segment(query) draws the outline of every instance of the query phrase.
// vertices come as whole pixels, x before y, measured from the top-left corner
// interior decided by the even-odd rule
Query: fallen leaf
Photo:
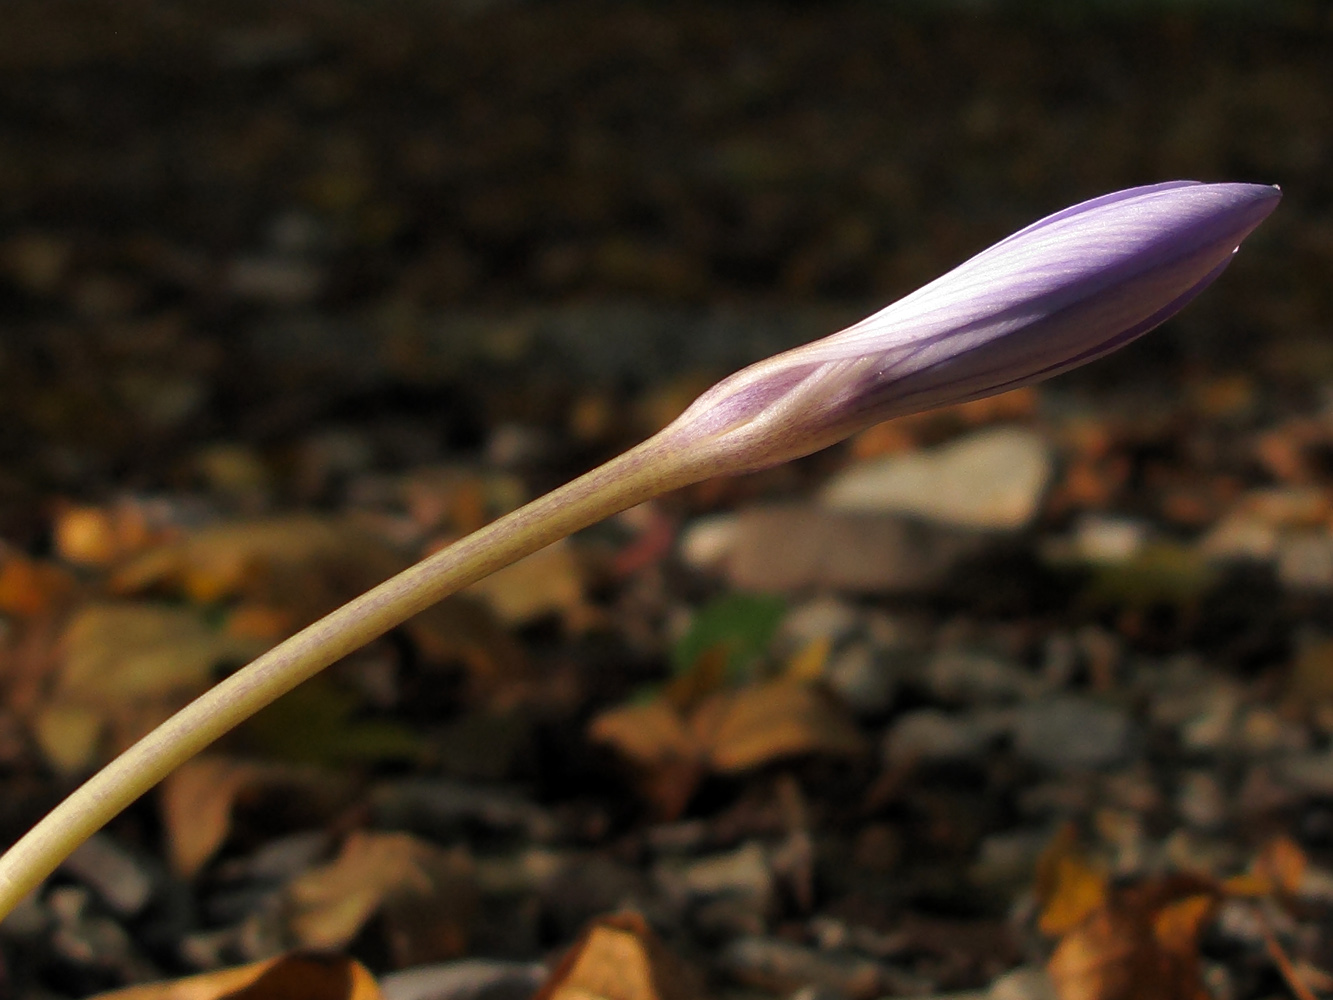
[[[443,850],[407,834],[354,832],[347,838],[338,857],[330,864],[304,873],[288,884],[283,894],[287,926],[295,941],[305,948],[339,949],[351,942],[375,913],[383,918],[386,942],[398,967],[457,957],[466,951],[476,896],[471,863],[463,852]]]
[[[653,807],[655,815],[662,820],[675,819],[683,813],[705,772],[705,752],[685,717],[668,698],[658,698],[649,702],[619,706],[597,716],[590,725],[589,734],[592,741],[609,745],[636,766],[638,791]]]
[[[61,606],[73,592],[75,584],[69,574],[54,564],[32,559],[17,553],[0,556],[0,612],[20,618],[29,618],[51,613]]]
[[[534,678],[527,652],[483,601],[460,596],[454,596],[431,606],[408,621],[404,627],[414,643],[419,657],[425,666],[435,668],[460,665],[467,671],[470,695],[476,700],[483,700],[497,707],[509,705],[527,693]]]
[[[125,747],[211,684],[215,668],[228,661],[244,662],[263,650],[265,644],[230,636],[211,627],[196,611],[164,604],[121,602],[83,606],[68,622],[58,644],[62,654],[55,689],[49,702],[38,710],[33,732],[47,759],[63,773],[77,772],[95,761],[97,749],[109,729],[113,751]]]
[[[203,528],[180,540],[150,549],[115,572],[108,585],[115,593],[130,594],[155,589],[179,593],[198,603],[210,603],[245,596],[256,602],[298,611],[299,624],[309,621],[401,570],[404,561],[383,543],[346,520],[303,515],[288,516],[215,525]]]
[[[1076,831],[1072,824],[1064,824],[1038,860],[1035,891],[1041,907],[1039,929],[1049,936],[1060,936],[1073,929],[1093,912],[1105,905],[1108,892],[1108,880],[1105,872],[1092,865],[1078,847]]]
[[[176,980],[140,985],[97,995],[91,1000],[382,1000],[382,995],[371,973],[360,963],[346,957],[288,954],[245,966],[205,973]]]
[[[848,757],[861,756],[867,749],[866,739],[845,708],[819,686],[780,679],[739,689],[717,711],[716,722],[706,737],[711,768],[722,773],[735,773],[785,757],[813,754]]]
[[[832,646],[832,638],[827,635],[821,635],[811,640],[788,662],[783,676],[790,680],[815,682],[822,678]]]
[[[1303,881],[1308,865],[1308,858],[1300,846],[1288,837],[1279,835],[1266,842],[1247,872],[1223,881],[1221,888],[1224,893],[1231,896],[1253,898],[1276,894],[1290,896],[1297,893]]]
[[[1062,937],[1047,966],[1060,1000],[1208,1000],[1199,969],[1198,941],[1203,925],[1215,912],[1220,893],[1210,880],[1186,875],[1155,879],[1111,893],[1105,904]]]
[[[53,526],[53,540],[56,553],[66,561],[80,566],[104,568],[142,549],[161,535],[149,522],[142,508],[130,501],[108,507],[69,506],[60,511]]]
[[[867,741],[843,706],[819,686],[785,678],[710,695],[688,711],[682,711],[665,694],[645,703],[624,705],[599,714],[589,726],[590,739],[611,746],[637,767],[640,793],[655,806],[659,818],[675,818],[682,813],[699,781],[709,770],[729,775],[787,757],[815,754],[850,757],[866,753]]]
[[[183,764],[166,778],[160,788],[160,808],[167,835],[168,854],[174,871],[186,878],[192,877],[225,841],[230,829],[234,803],[241,792],[266,780],[272,780],[282,769],[254,762],[237,760],[219,756],[201,756]]]
[[[600,919],[593,924],[570,950],[532,1000],[701,1000],[705,995],[696,975],[662,944],[641,916],[635,913],[624,913]]]
[[[1254,867],[1271,878],[1278,891],[1286,895],[1294,895],[1300,890],[1308,865],[1308,859],[1302,848],[1289,837],[1280,835],[1272,839],[1265,844]]]
[[[563,539],[471,585],[463,593],[487,602],[503,624],[510,626],[522,625],[549,615],[558,615],[577,628],[586,620],[582,573],[569,540]]]

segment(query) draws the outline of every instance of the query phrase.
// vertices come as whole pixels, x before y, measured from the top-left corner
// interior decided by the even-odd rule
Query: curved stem
[[[466,537],[395,576],[294,635],[200,696],[96,773],[0,857],[0,919],[89,837],[178,766],[228,731],[328,665],[379,636],[435,602],[553,542],[623,509],[703,477],[700,463],[658,436]]]

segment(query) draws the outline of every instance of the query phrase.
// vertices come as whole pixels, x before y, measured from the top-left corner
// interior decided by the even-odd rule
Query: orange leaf
[[[224,842],[230,829],[232,809],[236,796],[263,772],[262,765],[231,760],[220,757],[200,757],[188,762],[169,775],[161,787],[161,810],[168,837],[168,850],[173,870],[187,878],[192,877]]]
[[[594,923],[564,957],[545,985],[531,1000],[700,1000],[704,996],[691,970],[663,946],[641,916],[634,912],[604,918]]]
[[[344,957],[288,954],[279,957],[235,968],[206,973],[177,980],[136,986],[97,995],[93,1000],[243,1000],[382,1000],[382,995],[371,973],[360,963]]]
[[[782,758],[807,754],[854,757],[866,751],[865,738],[844,707],[815,685],[783,680],[745,687],[735,693],[712,734],[710,756],[712,767],[721,773],[734,773]]]
[[[1287,836],[1277,836],[1265,844],[1255,865],[1255,872],[1265,874],[1272,879],[1279,891],[1285,894],[1294,894],[1299,890],[1309,861],[1302,848]]]
[[[0,611],[18,617],[33,617],[52,610],[73,592],[74,581],[57,566],[14,554],[5,559],[0,569]]]
[[[357,832],[348,837],[339,856],[328,865],[306,872],[288,884],[283,896],[291,935],[305,947],[323,949],[346,947],[376,912],[384,918],[385,934],[397,965],[404,966],[454,958],[465,953],[476,896],[470,862],[465,853],[446,851],[406,834]]]
[[[1051,936],[1063,935],[1078,925],[1094,911],[1105,905],[1107,897],[1107,878],[1105,873],[1093,866],[1078,848],[1076,832],[1071,824],[1065,824],[1044,851],[1038,862],[1036,893],[1042,907],[1039,925],[1042,932]]]

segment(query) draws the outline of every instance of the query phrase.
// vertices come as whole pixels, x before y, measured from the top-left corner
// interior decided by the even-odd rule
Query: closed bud
[[[846,330],[759,362],[729,377],[703,394],[662,435],[671,446],[688,450],[715,472],[751,471],[814,452],[876,422],[902,414],[967,401],[1043,380],[1120,348],[1170,318],[1220,275],[1244,238],[1275,209],[1281,194],[1275,186],[1178,181],[1125,190],[1093,199],[1047,217],[992,246],[936,280]]]

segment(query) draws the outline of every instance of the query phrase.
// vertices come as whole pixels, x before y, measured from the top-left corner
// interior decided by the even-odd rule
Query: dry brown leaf
[[[385,545],[347,521],[310,515],[294,515],[210,526],[176,542],[151,549],[113,574],[109,586],[118,593],[138,593],[151,588],[170,590],[203,604],[243,596],[285,608],[298,606],[299,617],[308,620],[390,576],[402,567],[402,560]]]
[[[722,773],[735,773],[785,757],[812,754],[839,756],[859,756],[867,751],[866,739],[843,706],[818,686],[782,679],[743,688],[731,695],[708,739],[710,766]]]
[[[508,626],[521,625],[548,615],[558,615],[577,628],[587,621],[587,610],[584,600],[582,572],[570,543],[563,539],[469,586],[463,593],[487,601],[501,622]]]
[[[1264,845],[1255,866],[1255,870],[1269,876],[1279,893],[1293,896],[1300,888],[1308,866],[1308,859],[1304,851],[1294,840],[1286,836],[1277,836]]]
[[[214,756],[205,756],[188,761],[166,778],[161,787],[160,807],[168,841],[168,851],[173,869],[184,878],[191,878],[224,842],[230,830],[232,809],[236,796],[248,785],[262,778],[266,770],[263,765]]]
[[[433,666],[460,664],[467,672],[471,696],[502,706],[511,704],[529,691],[534,675],[525,649],[481,601],[455,596],[431,606],[408,621],[405,627],[424,663]]]
[[[1041,908],[1039,927],[1042,932],[1051,936],[1060,936],[1073,929],[1093,912],[1106,904],[1108,881],[1105,873],[1093,865],[1079,849],[1076,831],[1072,824],[1064,824],[1056,836],[1043,852],[1037,864],[1036,892]]]
[[[1268,841],[1261,849],[1250,868],[1246,873],[1229,878],[1222,883],[1221,890],[1226,895],[1251,898],[1273,895],[1291,895],[1297,892],[1304,878],[1309,859],[1301,847],[1287,836],[1277,836]]]
[[[193,610],[161,604],[122,602],[87,605],[73,614],[58,643],[62,656],[54,694],[33,720],[34,734],[47,759],[63,773],[77,772],[94,762],[97,748],[110,727],[113,750],[128,745],[213,682],[213,670],[224,661],[244,662],[263,650],[264,644],[227,635],[212,628]]]
[[[704,773],[705,751],[685,717],[664,697],[647,703],[623,705],[602,713],[591,722],[589,734],[593,741],[609,745],[637,766],[639,792],[654,808],[655,814],[662,819],[674,819],[683,812]]]
[[[53,539],[56,552],[66,561],[81,566],[104,568],[142,549],[153,541],[160,531],[151,526],[142,508],[130,501],[109,507],[69,506],[60,511],[53,526]]]
[[[382,995],[371,973],[360,963],[348,958],[337,956],[289,954],[240,967],[216,971],[170,981],[140,985],[97,995],[91,1000],[381,1000]]]
[[[790,680],[816,682],[822,678],[832,646],[831,636],[823,635],[811,640],[789,661],[783,676]]]
[[[407,834],[357,832],[348,837],[338,857],[332,863],[299,876],[285,887],[284,902],[288,927],[294,940],[306,948],[337,949],[348,944],[376,912],[385,918],[387,943],[399,967],[457,957],[466,950],[475,898],[470,862],[464,853],[443,850]]]
[[[672,699],[680,694],[671,689],[651,702],[618,706],[594,718],[589,730],[591,740],[609,745],[638,767],[640,790],[662,819],[679,816],[706,770],[731,774],[783,758],[811,754],[858,756],[867,750],[866,740],[844,707],[819,686],[784,678],[706,697],[688,713],[678,710]]]
[[[704,995],[697,978],[688,967],[664,947],[639,914],[626,913],[600,919],[591,926],[565,956],[533,1000],[702,1000]]]
[[[75,588],[74,580],[63,570],[54,564],[28,558],[20,554],[0,555],[0,612],[20,618],[29,618],[54,612],[69,598]]]
[[[1208,994],[1199,975],[1198,937],[1205,922],[1215,911],[1219,894],[1209,880],[1188,876],[1160,878],[1114,894],[1105,904],[1062,938],[1047,966],[1060,1000],[1206,1000]]]

